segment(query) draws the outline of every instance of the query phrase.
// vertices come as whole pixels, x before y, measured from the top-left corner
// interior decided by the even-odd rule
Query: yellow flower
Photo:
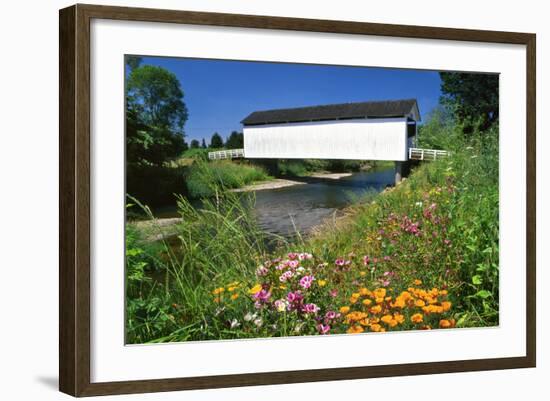
[[[215,295],[221,294],[225,290],[224,287],[220,287],[215,289],[211,292]]]
[[[438,293],[441,295],[443,295],[443,296],[448,294],[448,291],[446,290],[442,290]]]
[[[231,292],[232,292],[238,288],[235,286],[230,286],[232,287],[228,287],[228,291]]]
[[[235,293],[231,295],[231,299],[234,300],[236,300],[239,296],[239,294],[237,293]]]
[[[413,283],[417,286],[422,284],[422,281],[418,279],[415,279]]]
[[[256,284],[255,286],[250,289],[249,289],[248,293],[251,294],[255,294],[262,290],[262,285],[260,284]]]
[[[360,294],[358,293],[353,293],[351,297],[350,298],[350,303],[354,304],[355,303],[357,302],[360,296]]]
[[[327,282],[328,281],[324,280],[321,279],[317,281],[317,283],[320,287],[324,287],[327,283]]]
[[[283,290],[287,288],[286,285],[279,285],[279,289],[283,289]]]
[[[364,287],[360,289],[359,292],[361,296],[369,296],[371,295],[371,291]]]
[[[451,309],[452,303],[448,301],[443,301],[445,302],[441,302],[441,305],[443,309],[443,311],[447,311]]]
[[[339,309],[340,313],[345,314],[349,312],[350,308],[349,306],[343,306]]]
[[[386,289],[384,288],[379,288],[374,291],[374,297],[377,298],[384,298],[386,295]]]
[[[372,302],[372,300],[368,299],[364,299],[362,302],[363,304],[367,306],[371,304]]]
[[[367,276],[365,275],[368,274],[364,271],[360,271],[360,273],[359,273],[361,277]]]
[[[352,325],[347,331],[347,333],[352,334],[356,334],[361,333],[365,330],[364,329],[361,325]]]
[[[384,302],[384,298],[378,297],[380,298],[376,298],[375,301],[377,304],[380,304]]]
[[[415,314],[411,316],[411,321],[414,323],[421,323],[423,321],[423,317],[422,314],[418,313]]]

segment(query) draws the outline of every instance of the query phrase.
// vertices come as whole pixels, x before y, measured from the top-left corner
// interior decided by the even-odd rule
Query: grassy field
[[[473,134],[465,140],[456,127],[447,132],[445,147],[453,152],[451,157],[418,166],[402,184],[375,197],[368,196],[355,202],[341,219],[325,223],[309,239],[283,244],[273,253],[266,249],[266,234],[259,229],[250,211],[254,201],[253,194],[238,195],[222,190],[232,186],[228,165],[199,166],[198,173],[212,195],[200,210],[196,209],[183,197],[179,198],[178,206],[182,219],[175,243],[148,244],[140,239],[139,233],[127,227],[127,343],[135,343],[242,338],[481,326],[498,325],[498,130],[482,134]],[[259,180],[261,172],[251,171],[244,175]],[[206,194],[199,185],[196,194]]]

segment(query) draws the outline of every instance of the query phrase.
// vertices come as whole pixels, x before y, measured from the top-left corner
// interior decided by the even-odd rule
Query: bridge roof
[[[246,126],[250,125],[279,124],[294,122],[325,121],[345,119],[406,117],[412,114],[415,120],[420,120],[420,115],[416,99],[402,99],[398,100],[373,101],[349,103],[321,105],[296,108],[279,109],[259,111],[255,111],[240,122]]]

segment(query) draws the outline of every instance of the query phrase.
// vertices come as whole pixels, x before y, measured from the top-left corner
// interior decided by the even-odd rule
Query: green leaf
[[[486,290],[481,290],[476,293],[475,296],[479,297],[483,299],[485,299],[492,296],[491,292],[490,292]]]
[[[472,283],[475,285],[480,285],[482,284],[482,280],[481,276],[477,275],[474,275],[472,278]]]

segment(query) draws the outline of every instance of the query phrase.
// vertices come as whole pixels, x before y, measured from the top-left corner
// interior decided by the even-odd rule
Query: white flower
[[[248,322],[251,321],[256,318],[257,314],[255,313],[248,312],[244,317],[244,320]]]
[[[418,202],[417,203],[416,201],[415,206],[420,207],[422,207],[423,203],[420,201]]]
[[[230,323],[230,328],[232,329],[237,327],[241,325],[240,324],[238,320],[237,319],[233,319]]]
[[[261,327],[263,323],[263,322],[262,318],[258,318],[254,320],[254,323],[257,327]]]

